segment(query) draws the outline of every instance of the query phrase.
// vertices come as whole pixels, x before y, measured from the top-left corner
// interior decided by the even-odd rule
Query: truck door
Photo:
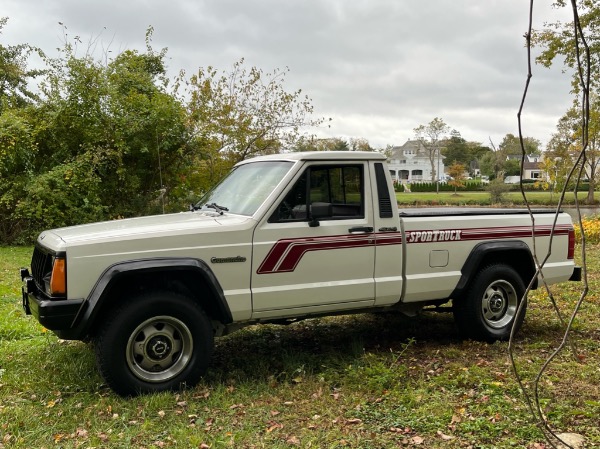
[[[374,269],[375,243],[373,229],[373,208],[371,195],[366,194],[371,188],[365,181],[369,175],[367,162],[345,162],[330,163],[322,161],[313,161],[306,164],[263,220],[256,228],[253,241],[252,284],[253,318],[275,318],[279,316],[286,316],[324,313],[328,311],[366,307],[374,304]]]

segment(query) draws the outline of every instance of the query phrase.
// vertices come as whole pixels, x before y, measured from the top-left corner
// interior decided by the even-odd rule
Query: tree
[[[413,130],[415,133],[415,137],[422,143],[426,150],[429,161],[431,165],[431,180],[433,183],[437,179],[439,179],[439,175],[436,171],[436,158],[438,158],[437,162],[439,162],[441,147],[440,142],[444,135],[448,133],[450,129],[448,125],[441,119],[436,117],[428,125],[420,125]]]
[[[494,151],[488,152],[483,155],[480,161],[481,172],[493,179],[498,179],[502,180],[505,176],[521,176],[521,159],[523,156],[523,148],[526,156],[540,157],[541,141],[531,137],[523,137],[523,147],[519,137],[509,133],[505,135],[498,148],[494,147]]]
[[[375,151],[366,139],[362,138],[352,138],[347,141],[342,138],[337,137],[331,138],[318,138],[315,136],[301,136],[293,146],[292,151],[296,152],[313,151]]]
[[[562,189],[573,164],[577,159],[582,150],[583,132],[582,122],[580,114],[581,108],[575,104],[558,120],[557,131],[552,137],[548,144],[544,164],[544,169],[558,189]],[[588,192],[586,203],[591,204],[595,203],[594,193],[597,182],[598,171],[600,167],[600,97],[594,93],[590,99],[589,119],[588,126],[587,147],[583,161],[584,176],[589,181]]]
[[[526,156],[540,156],[541,152],[541,142],[535,138],[529,137],[523,137],[523,149],[519,137],[509,133],[510,134],[506,134],[499,146],[499,150],[505,157],[512,156],[522,156],[524,150]]]
[[[583,53],[583,43],[582,36],[578,33],[576,41],[574,31],[575,27],[573,21],[566,22],[558,21],[546,25],[545,29],[535,31],[532,35],[532,44],[541,47],[543,51],[536,57],[536,62],[546,67],[553,65],[558,58],[562,57],[563,65],[573,70],[573,79],[572,84],[574,92],[579,92],[578,52]],[[595,0],[579,0],[577,4],[579,20],[590,51],[590,63],[589,72],[591,83],[599,88],[600,84],[600,40],[600,6]],[[571,6],[571,3],[564,0],[558,0],[554,2],[554,6],[563,7]],[[586,76],[588,69],[584,68],[583,76]]]
[[[30,104],[37,99],[37,95],[29,88],[28,84],[37,77],[43,74],[43,70],[37,69],[29,69],[27,66],[28,57],[32,54],[37,54],[43,56],[41,50],[27,44],[23,44],[12,46],[5,46],[0,44],[0,115],[7,109],[21,107]],[[8,20],[7,16],[0,19],[0,36]]]
[[[458,131],[454,130],[451,133],[451,137],[443,141],[442,153],[448,161],[452,161],[460,163],[466,166],[474,159],[468,142],[462,137]]]
[[[442,154],[445,156],[446,160],[459,162],[470,169],[472,173],[471,166],[474,162],[479,165],[482,156],[492,151],[491,149],[476,142],[469,142],[464,139],[457,130],[452,130],[450,138],[446,139],[442,141]]]
[[[594,192],[596,173],[598,166],[598,118],[598,96],[600,94],[600,6],[595,0],[579,0],[577,4],[577,13],[581,29],[575,26],[574,21],[565,22],[559,21],[547,25],[544,30],[535,32],[532,37],[532,43],[542,48],[541,54],[535,60],[546,67],[553,65],[558,58],[562,57],[563,65],[572,69],[572,89],[575,94],[583,93],[583,99],[575,99],[573,109],[567,112],[565,119],[570,122],[574,139],[568,152],[578,152],[585,151],[585,170],[590,182],[588,193],[587,202],[591,204],[594,200]],[[589,102],[589,123],[587,127],[582,126],[585,114],[580,104]],[[590,90],[582,89],[582,79],[586,81],[589,76],[590,84]],[[568,2],[564,0],[556,0],[555,6],[566,7]],[[584,39],[589,49],[589,61],[585,52]],[[558,134],[564,132],[559,126]]]
[[[190,135],[189,145],[193,148],[200,190],[205,190],[225,174],[233,164],[255,155],[276,153],[286,148],[291,149],[299,138],[303,127],[320,125],[325,119],[312,119],[313,108],[311,99],[300,90],[289,92],[284,89],[284,81],[289,69],[283,70],[277,69],[267,74],[257,67],[245,68],[243,58],[233,65],[233,69],[228,73],[220,73],[213,67],[202,68],[187,80],[182,72],[179,81],[187,97],[187,124]]]
[[[35,227],[62,226],[103,219],[141,215],[160,212],[164,207],[165,192],[180,181],[181,169],[186,167],[184,160],[185,139],[184,112],[180,103],[167,91],[164,62],[166,50],[155,52],[150,46],[151,32],[149,28],[146,38],[147,52],[125,51],[109,59],[100,59],[89,53],[79,56],[74,45],[66,43],[59,57],[47,61],[49,69],[40,87],[41,97],[38,107],[31,114],[37,145],[37,152],[26,196],[19,204],[18,215],[30,220]],[[175,209],[182,210],[179,202]]]
[[[369,144],[368,140],[363,138],[351,138],[349,144],[351,152],[352,151],[368,151],[370,152],[375,151],[373,147]]]
[[[505,173],[504,169],[505,165],[506,159],[501,152],[497,151],[492,151],[482,156],[480,160],[480,169],[482,174],[489,176],[490,180],[498,179],[503,180]]]
[[[26,115],[20,110],[8,110],[0,114],[0,217],[0,243],[4,244],[13,242],[26,243],[25,241],[18,241],[20,237],[28,227],[28,223],[25,219],[19,218],[15,214],[18,204],[26,195],[26,190],[32,170],[37,151],[33,130],[29,125]]]
[[[466,167],[462,164],[456,161],[454,161],[448,169],[448,173],[452,179],[448,180],[448,184],[454,187],[454,195],[457,195],[457,188],[464,187],[465,183],[465,176],[464,174]]]

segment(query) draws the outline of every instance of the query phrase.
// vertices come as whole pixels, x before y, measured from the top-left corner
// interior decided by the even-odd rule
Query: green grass
[[[527,408],[508,359],[506,343],[488,344],[459,340],[450,314],[428,312],[413,320],[397,315],[361,315],[308,320],[287,326],[253,326],[218,340],[210,372],[196,388],[177,394],[165,393],[126,399],[116,396],[98,375],[90,345],[59,340],[21,312],[18,267],[28,264],[31,248],[0,248],[0,448],[290,448],[386,448],[390,447],[479,448],[544,447],[545,440]],[[540,384],[540,398],[552,428],[558,431],[584,434],[588,447],[600,447],[598,419],[600,412],[600,247],[592,247],[588,253],[590,293],[576,321],[573,337],[579,352],[576,359],[566,350],[551,364]],[[516,342],[516,359],[528,392],[532,392],[531,380],[561,339],[561,327],[544,293],[533,292],[526,322]],[[552,288],[559,307],[567,316],[580,295],[582,284],[566,283]]]
[[[402,192],[395,195],[400,206],[437,205],[444,206],[448,205],[471,206],[492,206],[489,192],[460,192],[456,195],[451,192],[418,192],[406,193]],[[540,206],[550,206],[558,204],[559,195],[548,192],[526,192],[527,199],[531,205]],[[504,194],[505,200],[500,206],[523,205],[524,201],[521,192],[509,192]],[[568,192],[565,196],[563,204],[568,205],[574,205],[574,193]],[[587,197],[587,192],[579,192],[578,197],[580,202],[584,201]]]

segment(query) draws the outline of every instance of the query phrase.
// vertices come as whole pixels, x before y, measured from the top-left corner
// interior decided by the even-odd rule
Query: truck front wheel
[[[525,290],[523,281],[517,272],[510,266],[503,264],[494,264],[485,267],[479,271],[473,280],[464,297],[454,301],[453,308],[455,320],[461,334],[466,337],[485,341],[508,340],[514,325],[518,331],[526,314],[524,309],[517,315],[520,302]]]
[[[96,340],[96,358],[99,369],[109,386],[120,395],[124,396],[178,389],[195,385],[207,368],[213,348],[213,335],[210,322],[201,307],[191,299],[175,293],[165,291],[144,293],[128,301],[122,306],[114,311],[105,322]]]

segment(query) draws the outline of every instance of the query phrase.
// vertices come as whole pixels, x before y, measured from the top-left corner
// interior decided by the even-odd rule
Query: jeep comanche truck
[[[393,186],[383,154],[363,152],[315,152],[271,155],[238,163],[228,175],[187,212],[90,224],[45,231],[37,238],[30,269],[22,268],[24,310],[63,339],[93,341],[99,369],[111,389],[124,396],[194,386],[208,368],[215,337],[255,323],[276,323],[335,314],[398,311],[413,315],[425,307],[451,303],[457,327],[465,337],[489,341],[508,339],[512,328],[520,326],[524,313],[516,313],[527,287],[536,288],[543,277],[548,284],[580,279],[580,269],[574,265],[574,230],[569,215],[548,210],[536,212],[533,219],[527,210],[452,208],[398,210]],[[533,241],[540,261],[534,262]]]

